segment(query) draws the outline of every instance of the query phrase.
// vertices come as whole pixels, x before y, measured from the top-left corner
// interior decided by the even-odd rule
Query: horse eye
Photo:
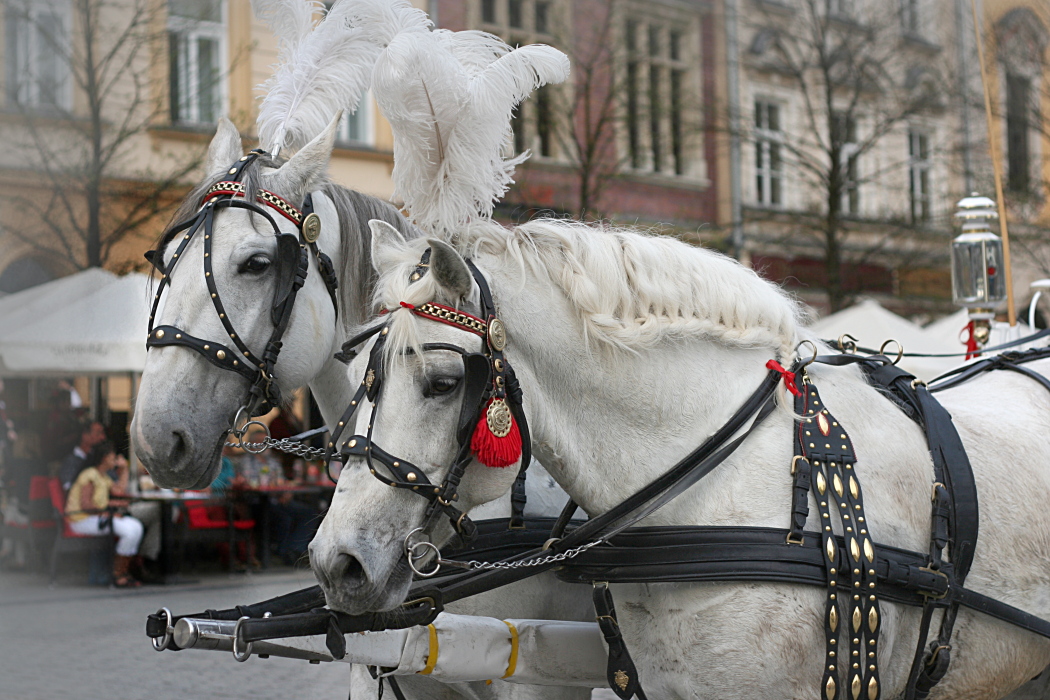
[[[444,376],[430,379],[424,392],[425,397],[430,397],[444,395],[448,394],[455,390],[459,383],[459,378]]]
[[[239,271],[242,273],[249,273],[258,274],[263,272],[268,269],[271,263],[268,257],[262,254],[257,254],[250,258],[241,265]]]

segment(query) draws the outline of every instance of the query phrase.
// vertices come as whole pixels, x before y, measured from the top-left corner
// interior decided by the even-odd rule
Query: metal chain
[[[537,558],[510,562],[503,561],[487,562],[472,560],[465,562],[452,561],[441,559],[440,563],[473,570],[502,570],[524,568],[543,565],[572,559],[604,541],[599,539],[562,552]]]
[[[286,438],[276,440],[267,436],[263,442],[226,442],[224,446],[246,448],[250,451],[260,452],[269,448],[298,456],[310,461],[322,458],[327,451],[323,448],[314,448],[302,443],[295,442]]]

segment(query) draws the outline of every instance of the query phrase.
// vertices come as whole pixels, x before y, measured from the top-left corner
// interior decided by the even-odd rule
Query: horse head
[[[372,222],[372,257],[380,276],[376,303],[389,313],[369,352],[360,353],[349,370],[372,401],[355,415],[356,423],[335,439],[348,448],[331,508],[311,546],[311,561],[332,606],[351,612],[390,608],[402,601],[413,576],[403,543],[411,530],[423,528],[414,536],[444,545],[464,523],[463,514],[508,492],[516,477],[521,457],[520,450],[500,461],[498,467],[486,466],[475,452],[477,423],[486,421],[482,404],[490,400],[491,388],[506,380],[489,368],[495,362],[487,335],[458,326],[422,320],[407,306],[425,307],[429,301],[478,319],[484,317],[479,289],[464,259],[446,243],[433,239],[406,242],[396,230],[382,222]],[[450,473],[457,473],[455,487],[449,490]],[[497,361],[501,371],[505,370],[505,358]],[[367,441],[369,452],[360,450]]]
[[[283,164],[264,155],[244,157],[238,130],[224,118],[209,148],[206,166],[212,176],[192,193],[176,215],[175,235],[167,234],[152,259],[166,279],[166,288],[151,320],[150,347],[135,407],[132,430],[135,451],[158,485],[176,487],[207,487],[219,464],[221,448],[240,408],[246,405],[248,378],[266,353],[280,317],[280,304],[293,297],[272,370],[270,398],[286,395],[318,374],[338,344],[335,300],[320,270],[319,250],[328,254],[336,270],[341,264],[339,216],[332,199],[314,190],[322,183],[333,144],[336,122]],[[226,197],[227,202],[253,203],[255,209],[219,205],[208,191],[230,179],[238,179],[245,189]],[[300,228],[281,203],[300,209],[309,193],[317,219],[305,225],[312,228],[304,240]],[[305,280],[296,294],[292,293],[303,259],[307,264]],[[266,201],[244,193],[266,192],[279,198]],[[316,251],[310,251],[301,243],[316,235]],[[196,223],[180,231],[178,222],[196,218]],[[188,348],[182,336],[199,339]]]

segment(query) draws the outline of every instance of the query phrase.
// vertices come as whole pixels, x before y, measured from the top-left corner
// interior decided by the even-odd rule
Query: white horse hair
[[[308,383],[328,426],[337,421],[358,384],[349,382],[345,366],[333,357],[352,330],[369,317],[375,276],[371,261],[369,220],[380,217],[411,238],[420,235],[389,203],[333,184],[324,175],[331,147],[331,129],[286,162],[262,158],[248,167],[244,181],[250,192],[262,186],[298,206],[307,191],[313,190],[316,210],[323,222],[319,248],[331,256],[339,278],[339,321],[332,314],[332,304],[312,258],[307,282],[297,297],[276,370],[283,396]],[[137,399],[132,433],[136,451],[158,483],[175,487],[208,485],[218,464],[218,450],[244,395],[247,383],[240,376],[213,366],[186,347],[151,348]],[[236,271],[244,259],[272,252],[274,245],[270,226],[237,210],[226,210],[215,216],[213,259],[220,292],[231,321],[252,348],[259,349],[272,328],[267,310],[273,284]],[[450,607],[456,613],[515,618],[588,619],[587,593],[545,577],[516,586],[509,599],[504,590]],[[183,255],[156,324],[172,323],[202,338],[224,338],[209,299],[202,268],[202,235],[198,235]],[[413,700],[452,698],[587,700],[588,689],[519,686],[503,682],[459,684],[448,687],[423,676],[403,682]],[[177,222],[194,215],[206,190],[242,155],[241,138],[231,123],[222,119],[209,151],[207,171],[214,174],[191,192],[172,220]],[[531,516],[555,516],[566,498],[537,464],[527,483],[529,499],[526,513]],[[374,695],[375,683],[362,667],[355,667],[351,683],[354,698]],[[511,511],[507,497],[473,517],[507,517]],[[174,452],[162,446],[167,436],[180,435],[183,450]],[[283,230],[292,230],[285,218],[274,216]],[[184,449],[195,445],[203,447],[201,451]]]
[[[482,341],[458,328],[417,318],[398,304],[434,300],[477,314],[477,295],[463,286],[467,253],[486,276],[509,339],[506,355],[521,382],[536,455],[587,514],[600,514],[652,481],[721,426],[766,377],[765,361],[778,356],[786,361],[793,343],[808,335],[796,324],[797,306],[776,288],[720,255],[666,239],[546,220],[507,230],[485,223],[462,230],[451,247],[437,240],[406,240],[387,225],[373,222],[373,258],[380,273],[377,304],[391,310],[388,362],[373,430],[376,445],[419,466],[433,483],[440,483],[454,455],[461,388],[437,395],[433,381],[463,378],[461,356],[443,349],[401,354],[399,350],[424,343],[452,343],[476,353]],[[770,583],[613,585],[622,629],[650,698],[815,698],[824,662],[823,589]],[[937,395],[950,411],[973,464],[981,508],[981,533],[967,586],[1044,618],[1050,617],[1050,522],[1044,505],[1050,498],[1050,394],[1028,378],[1001,371]],[[932,466],[922,430],[866,382],[858,369],[815,366],[809,372],[824,401],[851,436],[858,455],[857,474],[864,487],[869,527],[875,542],[925,552],[929,537]],[[381,484],[357,461],[345,466],[333,504],[310,550],[330,605],[351,613],[390,608],[402,601],[410,583],[402,557],[402,538],[421,521],[425,499]],[[785,400],[724,463],[697,485],[643,521],[649,525],[786,526],[790,518],[793,415]],[[1050,662],[1049,641],[964,608],[955,627],[952,667],[930,698],[998,698],[1034,676]],[[884,603],[879,655],[883,698],[901,696],[917,641],[918,608]],[[514,468],[496,469],[470,463],[459,490],[462,504],[475,505],[509,489]],[[408,277],[428,245],[432,250],[429,274],[413,285]],[[350,373],[359,378],[365,360],[359,356]],[[1050,367],[1043,362],[1029,365],[1045,373]]]

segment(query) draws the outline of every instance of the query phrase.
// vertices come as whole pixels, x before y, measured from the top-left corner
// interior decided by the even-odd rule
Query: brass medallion
[[[817,415],[817,424],[818,428],[823,436],[828,436],[830,432],[830,427],[829,422],[827,418],[822,412]]]
[[[366,388],[370,390],[374,382],[375,378],[375,373],[373,369],[369,369],[366,374],[364,381]]]
[[[614,674],[614,681],[617,686],[621,691],[625,691],[629,682],[629,676],[622,670],[617,670]]]
[[[487,424],[490,431],[495,437],[500,438],[506,437],[510,431],[512,423],[512,414],[505,400],[496,398],[492,402],[487,409],[486,418]]]
[[[302,231],[303,237],[307,242],[312,243],[318,239],[321,231],[321,221],[319,217],[315,212],[307,215],[302,224]]]
[[[497,351],[503,351],[506,346],[506,335],[505,328],[501,321],[497,318],[492,318],[488,325],[488,339],[492,348]]]

